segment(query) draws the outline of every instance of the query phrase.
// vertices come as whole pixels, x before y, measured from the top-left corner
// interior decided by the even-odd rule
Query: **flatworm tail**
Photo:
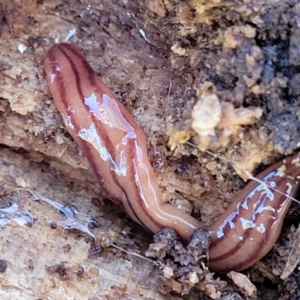
[[[147,156],[146,141],[144,133],[127,110],[116,98],[112,92],[97,76],[93,69],[79,51],[73,46],[69,44],[57,44],[50,49],[45,58],[44,65],[50,90],[56,105],[62,116],[67,129],[84,153],[99,183],[108,194],[112,200],[122,205],[132,219],[151,231],[156,232],[165,227],[174,228],[183,238],[188,238],[199,224],[194,218],[173,206],[161,202],[161,195],[155,175]]]

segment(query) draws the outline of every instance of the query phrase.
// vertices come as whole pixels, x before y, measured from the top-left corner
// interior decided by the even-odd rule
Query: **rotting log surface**
[[[243,184],[227,164],[189,147],[179,147],[173,154],[167,146],[167,128],[171,123],[188,124],[192,108],[197,100],[195,89],[208,80],[214,84],[222,101],[233,101],[237,106],[252,105],[264,108],[264,115],[260,122],[234,137],[230,147],[222,149],[227,157],[244,161],[255,158],[255,163],[272,163],[274,155],[291,153],[299,143],[299,78],[300,52],[297,47],[300,35],[296,25],[300,14],[299,3],[294,6],[286,1],[280,3],[251,1],[246,5],[241,1],[228,1],[205,6],[205,1],[192,1],[176,4],[166,1],[92,1],[88,5],[82,1],[1,1],[0,8],[1,23],[0,28],[0,126],[2,199],[16,192],[20,198],[28,196],[20,187],[35,189],[42,195],[62,203],[72,203],[82,212],[96,217],[102,226],[100,232],[106,237],[109,229],[115,231],[123,248],[144,250],[151,239],[150,235],[145,237],[145,231],[126,218],[119,208],[107,201],[100,201],[100,207],[95,207],[91,202],[92,197],[105,198],[89,171],[87,162],[65,130],[48,91],[42,66],[43,57],[56,39],[63,41],[69,30],[76,29],[76,34],[69,40],[82,50],[95,70],[134,116],[147,135],[150,156],[166,199],[190,212],[201,213],[203,221],[209,221],[220,213],[231,197]],[[76,235],[50,228],[49,221],[61,219],[57,211],[42,203],[29,201],[27,209],[38,219],[30,229],[10,223],[1,229],[1,259],[7,260],[8,268],[1,278],[0,299],[61,299],[61,294],[66,299],[181,299],[158,293],[160,280],[151,263],[139,258],[122,253],[112,248],[96,257],[88,257],[89,244],[83,239],[76,239]],[[69,278],[62,278],[60,274],[48,274],[47,267],[65,262]],[[261,49],[262,57],[251,56],[254,45]],[[20,42],[28,47],[23,54],[17,50]],[[69,253],[62,250],[65,244],[72,245]],[[80,266],[85,270],[84,275],[77,277]],[[140,28],[146,33],[146,38],[139,33]]]

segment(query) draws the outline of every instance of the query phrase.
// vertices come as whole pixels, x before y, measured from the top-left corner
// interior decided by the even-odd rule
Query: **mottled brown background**
[[[221,149],[218,154],[242,165],[250,160],[253,166],[272,163],[282,155],[290,154],[299,146],[300,44],[300,5],[298,1],[233,1],[201,1],[153,0],[149,1],[103,0],[38,1],[32,0],[2,0],[0,4],[0,161],[1,194],[3,199],[11,198],[11,192],[17,192],[21,200],[28,196],[20,187],[35,189],[41,194],[60,203],[74,204],[82,212],[95,217],[101,226],[92,232],[105,244],[106,237],[116,236],[115,243],[125,249],[143,254],[151,240],[151,235],[128,219],[118,207],[107,200],[95,182],[85,159],[66,131],[48,91],[42,66],[43,57],[55,40],[64,41],[69,30],[77,29],[69,41],[79,47],[98,74],[134,116],[147,135],[149,155],[166,199],[207,222],[220,214],[232,197],[244,184],[229,164],[185,144],[172,152],[168,146],[168,129],[189,129],[192,108],[197,100],[196,90],[205,82],[210,82],[216,87],[220,100],[233,103],[236,108],[254,106],[263,108],[263,117],[255,124],[241,129],[231,140],[228,146]],[[89,256],[87,240],[76,234],[50,227],[49,221],[64,219],[56,210],[43,203],[26,200],[26,208],[38,219],[31,228],[18,226],[12,221],[0,230],[1,245],[0,258],[6,260],[8,266],[5,273],[0,273],[0,299],[205,299],[196,289],[186,296],[162,295],[162,281],[152,263],[110,247],[97,256]],[[293,292],[298,283],[298,274],[283,284],[281,292],[261,275],[262,271],[274,280],[273,270],[282,269],[280,255],[274,255],[251,273],[263,299],[297,299],[297,294]],[[47,272],[47,267],[62,263],[68,268],[67,278]],[[23,54],[17,50],[20,42],[28,47]],[[92,197],[100,198],[98,207],[92,204]],[[65,253],[62,247],[71,244],[71,250]],[[285,229],[285,235],[281,241],[287,241],[289,229]],[[259,49],[261,56],[255,56],[252,49]],[[283,257],[288,253],[278,246]],[[84,269],[83,275],[78,275],[80,266]]]

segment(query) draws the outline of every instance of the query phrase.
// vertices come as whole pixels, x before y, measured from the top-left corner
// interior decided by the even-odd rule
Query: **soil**
[[[300,2],[291,0],[280,1],[234,0],[221,1],[135,0],[54,0],[2,0],[0,4],[0,150],[1,209],[14,202],[17,208],[15,212],[5,213],[2,218],[0,261],[1,282],[0,289],[1,299],[62,299],[114,299],[212,299],[207,296],[224,299],[248,299],[246,295],[224,275],[208,275],[184,296],[173,291],[182,291],[180,282],[165,279],[156,263],[145,257],[145,253],[152,240],[152,235],[129,219],[118,206],[112,203],[96,183],[85,158],[67,132],[49,93],[42,64],[46,52],[56,42],[71,42],[82,51],[101,79],[109,86],[138,122],[147,136],[148,152],[165,199],[206,223],[220,215],[233,197],[245,184],[242,169],[255,174],[280,158],[294,152],[300,144],[300,88]],[[287,253],[299,241],[294,226],[298,226],[297,205],[289,214],[280,239],[270,254],[247,272],[257,288],[257,299],[298,299],[299,271],[290,271],[291,275],[283,280],[280,275],[286,267]],[[213,95],[218,107],[230,107],[230,114],[223,114],[223,121],[214,127],[210,128],[213,138],[208,140],[192,129],[194,107],[201,97]],[[75,224],[84,225],[85,232],[71,231],[59,210],[43,201],[35,201],[31,189],[59,204],[74,206],[83,217]],[[249,122],[244,113],[254,108],[262,112]],[[96,225],[91,227],[87,225],[85,216],[93,216]],[[217,157],[201,150],[213,150]],[[96,243],[91,240],[91,233],[95,238]]]

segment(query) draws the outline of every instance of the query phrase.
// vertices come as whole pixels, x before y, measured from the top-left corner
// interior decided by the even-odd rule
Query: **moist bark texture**
[[[120,208],[109,201],[95,181],[85,158],[64,128],[61,118],[52,101],[46,82],[42,64],[45,53],[57,41],[62,42],[67,40],[83,51],[97,73],[132,114],[146,133],[148,140],[148,153],[166,200],[208,223],[220,214],[245,183],[237,174],[244,175],[244,169],[255,173],[284,155],[290,154],[298,147],[300,140],[300,4],[296,1],[237,1],[165,0],[135,1],[115,0],[27,1],[2,0],[0,4],[0,148],[1,209],[16,202],[17,212],[5,214],[7,221],[1,229],[0,270],[1,274],[0,299],[62,299],[109,299],[207,299],[211,298],[244,299],[251,297],[237,287],[206,274],[190,291],[191,278],[184,283],[162,273],[154,264],[143,256],[152,239],[151,235],[127,218]],[[299,273],[280,281],[280,271],[286,270],[288,246],[281,248],[280,243],[296,247],[299,234],[295,234],[286,227],[285,232],[272,254],[250,271],[252,281],[258,288],[257,299],[298,299],[297,287],[300,283]],[[96,237],[93,245],[90,236],[64,230],[60,225],[68,227],[59,211],[42,201],[33,201],[35,197],[27,190],[35,190],[40,194],[61,204],[74,205],[81,214],[95,217],[97,228],[87,229],[84,216],[80,223]],[[192,129],[192,113],[196,102],[208,98],[216,99],[212,114],[220,122],[211,128],[208,139]],[[187,140],[203,149],[212,149],[232,162],[235,166],[181,142]],[[287,226],[298,223],[292,210]],[[171,290],[190,293],[185,296],[170,294]],[[249,122],[249,112],[254,110],[256,117]],[[141,257],[123,252],[119,248],[142,255]],[[277,290],[278,281],[281,285],[281,292]]]

